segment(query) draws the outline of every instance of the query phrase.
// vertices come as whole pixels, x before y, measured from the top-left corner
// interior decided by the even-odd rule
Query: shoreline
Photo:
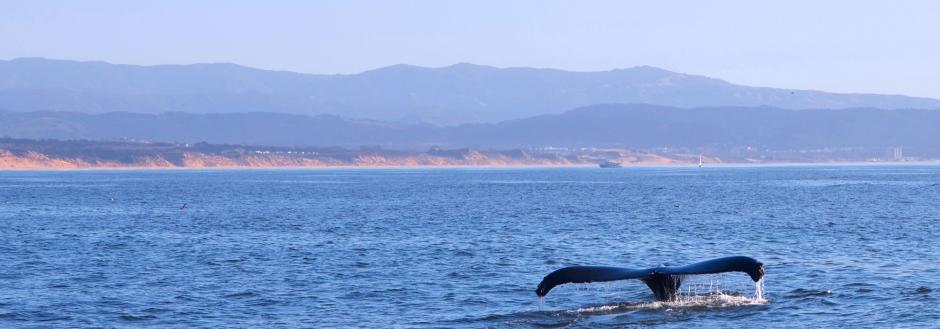
[[[602,169],[609,170],[639,168],[688,168],[699,169],[698,165],[694,163],[638,163],[636,164],[623,164],[621,168],[600,168],[595,164],[515,164],[493,165],[354,165],[292,166],[177,166],[173,167],[161,166],[113,166],[63,167],[24,167],[20,168],[6,167],[0,167],[0,172],[61,171],[192,171],[271,170],[400,170],[417,169],[421,170],[442,169],[541,169],[564,168]],[[928,160],[926,161],[895,161],[861,162],[857,161],[835,162],[776,162],[754,163],[731,163],[727,162],[707,164],[701,169],[714,168],[800,167],[805,166],[902,166],[906,165],[921,166],[940,165],[940,160]]]

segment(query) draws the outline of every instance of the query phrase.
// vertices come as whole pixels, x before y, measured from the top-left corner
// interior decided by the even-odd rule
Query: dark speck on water
[[[498,169],[369,169],[169,171],[0,171],[0,328],[197,327],[254,328],[347,327],[444,328],[662,327],[666,328],[799,327],[934,327],[940,322],[940,229],[940,167],[932,165],[815,166]],[[666,263],[679,265],[729,255],[749,255],[766,263],[763,302],[754,302],[755,285],[741,272],[696,278],[683,286],[687,302],[656,303],[641,281],[561,286],[539,300],[533,291],[543,276],[560,267],[575,265],[651,267]]]

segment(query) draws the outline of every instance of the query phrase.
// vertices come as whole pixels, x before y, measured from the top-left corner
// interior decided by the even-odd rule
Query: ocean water
[[[651,326],[667,328],[788,327],[939,327],[940,319],[940,166],[862,166],[668,167],[608,169],[591,168],[142,171],[0,171],[0,328],[190,327],[321,328],[333,327],[468,328],[593,328]],[[652,267],[665,263],[679,265],[727,255],[748,255],[766,263],[763,299],[755,298],[756,287],[742,272],[691,278],[679,302],[655,303],[649,290],[639,281],[560,286],[540,301],[533,292],[540,279],[553,270],[572,265]]]

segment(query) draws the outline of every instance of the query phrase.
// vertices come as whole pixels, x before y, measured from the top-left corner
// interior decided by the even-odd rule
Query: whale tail
[[[631,279],[638,279],[645,283],[652,291],[657,300],[669,300],[674,299],[685,275],[710,274],[729,272],[743,272],[749,275],[754,282],[760,281],[764,275],[764,265],[755,259],[743,256],[733,256],[714,259],[684,266],[664,266],[646,269],[633,269],[617,267],[595,266],[576,266],[559,269],[545,276],[536,289],[537,296],[541,297],[546,295],[553,288],[559,285],[570,283],[585,283],[615,281]]]
[[[656,274],[639,279],[646,284],[651,290],[657,300],[674,300],[682,282],[682,275],[676,275]]]

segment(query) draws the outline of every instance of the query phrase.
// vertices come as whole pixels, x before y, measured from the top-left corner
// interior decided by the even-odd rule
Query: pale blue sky
[[[848,92],[875,92],[940,98],[940,1],[480,1],[17,1],[0,1],[0,58],[33,57],[103,61],[132,64],[231,62],[255,67],[314,73],[352,73],[397,63],[437,67],[462,62],[499,66],[532,66],[584,71],[651,65],[676,71],[713,76],[741,84]]]

